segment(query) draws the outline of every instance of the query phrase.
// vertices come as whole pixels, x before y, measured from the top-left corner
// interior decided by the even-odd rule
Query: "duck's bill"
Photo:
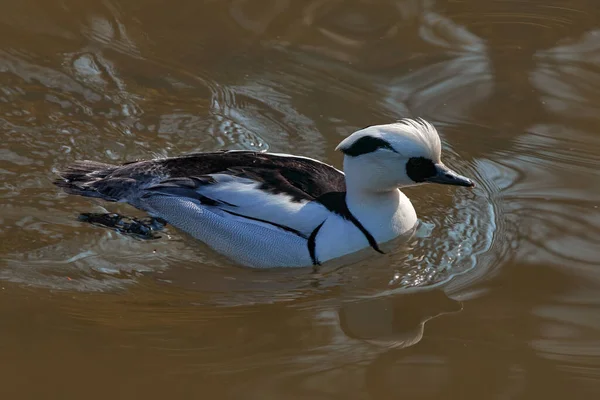
[[[474,187],[475,185],[472,180],[453,171],[444,165],[442,164],[435,164],[436,170],[436,174],[431,177],[426,179],[427,182],[450,185],[462,186],[467,187]]]

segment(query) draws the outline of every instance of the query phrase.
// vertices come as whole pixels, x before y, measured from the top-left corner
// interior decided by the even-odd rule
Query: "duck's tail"
[[[62,171],[58,172],[59,177],[53,183],[68,193],[89,197],[101,198],[110,201],[116,201],[113,197],[109,196],[105,193],[100,193],[97,189],[95,183],[106,178],[119,167],[109,164],[86,160],[82,161],[77,161]]]

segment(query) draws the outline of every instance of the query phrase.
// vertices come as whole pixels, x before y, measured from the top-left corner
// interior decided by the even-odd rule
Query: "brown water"
[[[3,2],[0,17],[0,322],[0,398],[5,399],[206,399],[593,399],[600,394],[600,8],[596,0],[482,1],[288,1],[124,1],[25,0]],[[237,267],[170,227],[158,240],[144,241],[77,221],[78,213],[107,209],[129,215],[144,215],[126,206],[108,205],[62,194],[50,184],[56,170],[79,158],[111,162],[224,148],[263,149],[307,155],[340,166],[341,158],[332,148],[354,129],[407,116],[424,116],[441,130],[446,162],[478,182],[476,191],[435,186],[407,189],[422,222],[415,239],[388,254],[333,270],[253,271]]]

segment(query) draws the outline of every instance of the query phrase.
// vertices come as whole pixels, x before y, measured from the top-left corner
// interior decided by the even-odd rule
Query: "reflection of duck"
[[[346,175],[332,167],[312,159],[288,155],[242,151],[199,153],[181,157],[133,162],[117,166],[87,161],[78,162],[63,172],[56,184],[70,193],[112,201],[126,202],[170,223],[206,243],[213,248],[242,264],[255,267],[302,266],[315,265],[370,246],[380,252],[378,245],[407,232],[415,226],[416,214],[411,202],[398,188],[428,182],[472,187],[472,181],[453,172],[442,163],[440,139],[434,127],[425,121],[404,120],[399,123],[369,127],[356,132],[341,142],[337,148],[345,154],[344,167]]]
[[[390,348],[403,348],[411,346],[419,342],[423,335],[425,322],[440,315],[459,311],[463,308],[460,303],[447,297],[443,291],[433,290],[393,296],[378,297],[346,303],[342,306],[339,312],[340,326],[347,336]]]

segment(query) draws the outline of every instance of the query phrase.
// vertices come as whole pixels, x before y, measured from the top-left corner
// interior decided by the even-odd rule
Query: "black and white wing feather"
[[[331,212],[331,193],[340,193],[342,202],[345,189],[344,176],[340,171],[314,160],[300,157],[279,156],[266,153],[238,152],[218,153],[221,159],[215,160],[212,155],[201,154],[182,159],[177,163],[167,162],[165,166],[170,177],[145,189],[148,195],[168,195],[192,198],[209,208],[214,208],[232,215],[269,223],[280,228],[308,237],[320,223],[324,221]],[[180,176],[184,170],[186,175],[195,169],[205,174],[197,176]],[[183,167],[182,162],[187,163],[194,160],[194,166]]]
[[[190,199],[210,210],[238,217],[266,222],[280,228],[292,231],[307,238],[333,211],[342,214],[345,209],[345,181],[343,173],[333,167],[309,158],[245,151],[228,151],[222,152],[192,154],[181,157],[136,162],[115,166],[84,161],[76,164],[61,174],[62,179],[56,183],[69,192],[92,197],[100,197],[110,201],[124,201],[143,208],[143,199],[152,196],[173,196]]]

